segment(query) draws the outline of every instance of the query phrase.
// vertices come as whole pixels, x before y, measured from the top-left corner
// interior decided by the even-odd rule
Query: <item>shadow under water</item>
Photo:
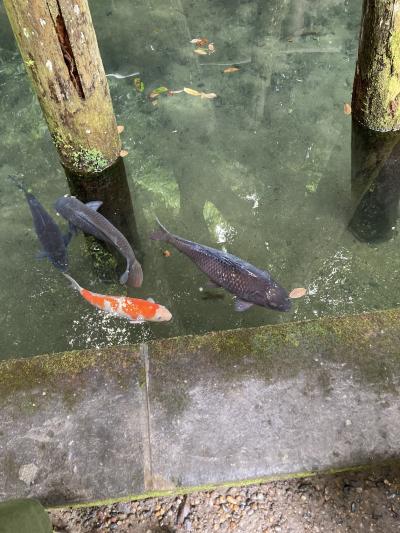
[[[398,215],[398,206],[400,198],[400,134],[375,132],[367,129],[352,121],[351,188],[354,211],[348,227],[354,236],[360,241],[370,243],[377,243],[389,240],[395,232]]]

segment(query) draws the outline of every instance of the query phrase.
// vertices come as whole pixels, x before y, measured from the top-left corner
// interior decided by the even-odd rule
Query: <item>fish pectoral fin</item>
[[[36,259],[40,260],[48,258],[49,256],[47,252],[43,250],[39,250],[36,255]]]
[[[104,203],[101,201],[89,201],[91,202],[87,202],[85,205],[93,210],[97,211],[101,206]]]
[[[213,281],[212,280],[208,280],[206,284],[206,287],[211,289],[220,288],[220,285],[219,285]]]
[[[71,230],[62,236],[64,243],[64,244],[66,248],[69,244],[73,236],[74,232],[72,232]]]
[[[242,300],[238,298],[236,298],[234,306],[236,311],[241,312],[245,311],[254,305],[253,303]]]
[[[150,297],[146,299],[148,300],[147,301],[151,303],[155,303],[154,299]]]
[[[69,234],[70,232],[71,236],[73,235],[77,235],[79,230],[77,226],[76,226],[71,222],[70,221],[68,225],[69,227]]]
[[[120,277],[120,284],[126,284],[126,283],[128,279],[129,272],[127,269]]]

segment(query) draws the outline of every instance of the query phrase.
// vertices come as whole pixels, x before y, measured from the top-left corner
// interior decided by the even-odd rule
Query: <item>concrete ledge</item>
[[[113,500],[153,493],[185,491],[189,487],[207,486],[353,467],[367,463],[395,460],[400,457],[400,311],[393,310],[369,314],[215,333],[150,342],[146,345],[74,352],[3,362],[0,366],[0,399],[1,417],[0,440],[0,499],[35,496],[48,505]]]

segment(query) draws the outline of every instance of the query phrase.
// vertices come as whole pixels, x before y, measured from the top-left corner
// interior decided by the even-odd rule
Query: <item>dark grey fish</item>
[[[120,283],[135,287],[141,287],[143,280],[143,274],[141,266],[137,260],[133,251],[129,243],[122,233],[109,222],[104,216],[96,211],[101,206],[102,202],[92,202],[84,203],[72,196],[59,197],[55,203],[55,209],[59,213],[70,223],[70,232],[76,232],[77,228],[88,234],[95,236],[96,238],[116,247],[119,252],[126,258],[127,264],[126,270],[120,278]]]
[[[244,311],[254,304],[281,311],[288,311],[292,306],[286,290],[273,280],[269,273],[261,270],[235,256],[219,250],[186,240],[169,232],[157,219],[160,229],[151,234],[150,238],[154,240],[160,240],[168,242],[190,258],[200,270],[204,272],[215,286],[222,287],[236,296],[235,307],[236,311]]]
[[[63,236],[58,225],[40,203],[35,196],[28,191],[14,176],[8,176],[18,188],[23,191],[29,206],[33,220],[35,231],[43,249],[39,252],[38,257],[47,257],[57,269],[63,272],[67,270],[68,264],[67,252],[66,247],[69,241],[68,236]]]

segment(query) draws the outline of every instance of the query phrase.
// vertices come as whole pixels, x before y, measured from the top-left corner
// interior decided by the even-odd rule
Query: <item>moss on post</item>
[[[373,130],[380,131],[394,131],[400,129],[400,0],[364,0],[359,43],[359,49],[353,88],[352,112],[355,119],[360,123]]]
[[[116,160],[121,148],[106,77],[98,48],[87,0],[4,0],[5,7],[24,62],[60,156],[63,165],[74,172],[81,174],[90,174],[102,171]]]

